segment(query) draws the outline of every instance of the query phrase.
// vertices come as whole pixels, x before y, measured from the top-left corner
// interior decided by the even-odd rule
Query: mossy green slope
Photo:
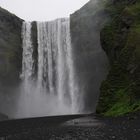
[[[110,20],[106,26],[105,26],[101,32],[101,40],[103,48],[107,54],[110,61],[111,66],[110,71],[106,80],[102,83],[101,90],[101,94],[97,109],[97,112],[109,116],[117,116],[136,111],[140,110],[140,0],[120,0],[108,1],[110,2],[106,5],[106,9],[110,15]]]

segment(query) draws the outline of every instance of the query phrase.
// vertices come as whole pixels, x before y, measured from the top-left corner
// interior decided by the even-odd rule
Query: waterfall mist
[[[20,96],[18,100],[18,106],[16,114],[16,117],[33,117],[51,115],[69,114],[78,113],[78,105],[76,93],[77,93],[77,87],[76,80],[74,74],[74,66],[72,58],[72,51],[70,31],[70,23],[69,19],[62,18],[64,19],[59,19],[54,21],[48,22],[37,22],[38,49],[38,60],[37,64],[38,70],[35,77],[35,73],[34,64],[35,62],[33,56],[34,49],[32,40],[31,36],[31,32],[32,24],[29,22],[23,22],[22,32],[23,44],[23,53],[22,72],[21,77],[23,81],[20,90]]]

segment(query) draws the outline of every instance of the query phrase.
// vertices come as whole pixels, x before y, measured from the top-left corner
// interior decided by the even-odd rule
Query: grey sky
[[[90,0],[0,0],[0,6],[6,9],[15,14],[21,18],[28,21],[38,20],[39,21],[44,21],[51,20],[62,17],[67,17],[72,13],[77,10],[81,7]]]

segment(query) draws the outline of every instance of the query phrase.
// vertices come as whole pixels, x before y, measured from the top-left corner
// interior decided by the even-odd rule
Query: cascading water
[[[32,54],[33,56],[33,48],[31,38],[31,23],[29,22],[23,22],[22,30],[23,46],[23,53],[22,68],[22,73],[21,77],[22,77],[24,81],[25,87],[27,87],[30,85],[29,81],[30,83],[33,73],[33,64],[34,62]],[[26,88],[25,90],[29,89],[30,88]]]
[[[29,108],[28,110],[29,106],[28,106],[31,99],[30,97],[30,93],[32,86],[31,87],[32,83],[31,85],[32,78],[31,80],[33,73],[33,62],[34,64],[33,55],[33,48],[31,38],[31,27],[32,27],[30,22],[23,22],[22,29],[22,37],[23,41],[22,43],[23,49],[23,53],[22,68],[22,72],[21,77],[23,81],[22,85],[22,89],[21,89],[22,91],[19,102],[18,114],[15,114],[20,116],[20,114],[24,116],[24,113],[28,115],[30,115]],[[24,92],[24,96],[23,94]]]
[[[22,75],[23,83],[22,87],[23,92],[21,94],[19,102],[18,116],[27,117],[47,115],[54,115],[67,114],[78,113],[78,110],[76,94],[77,89],[75,80],[73,62],[71,41],[70,30],[70,23],[69,19],[64,18],[62,19],[58,19],[54,21],[48,22],[37,22],[38,49],[38,68],[36,81],[33,76],[34,74],[34,68],[33,51],[34,51],[31,38],[31,32],[32,24],[28,22],[23,22],[22,36],[23,40],[23,56]]]
[[[107,19],[107,15],[104,11],[104,2],[96,0],[92,0],[83,7],[72,15],[70,19],[64,18],[48,22],[23,22],[22,31],[23,50],[22,71],[21,77],[22,81],[20,87],[15,85],[17,80],[14,81],[14,87],[8,86],[11,81],[7,80],[9,74],[11,80],[15,76],[17,77],[18,68],[16,67],[20,64],[20,59],[15,63],[11,62],[7,57],[6,53],[2,54],[2,67],[7,71],[5,74],[5,80],[0,82],[2,84],[0,88],[0,112],[12,118],[17,118],[36,117],[40,116],[83,113],[87,113],[95,111],[100,91],[100,87],[108,72],[108,61],[105,52],[102,50],[100,40],[100,33]],[[17,44],[21,40],[17,36],[20,26],[14,29],[16,29],[14,40],[17,39]],[[15,49],[17,48],[16,52],[20,54],[20,48],[18,48],[13,44],[14,49],[10,51],[11,54],[15,54]],[[14,60],[21,57],[17,55],[11,58]],[[7,43],[14,39],[10,36],[9,36]],[[70,20],[72,24],[70,33]],[[17,19],[16,24],[20,25]],[[71,45],[71,35],[72,37],[72,45]],[[91,15],[90,11],[94,11]],[[16,72],[12,72],[15,68]],[[4,49],[4,52],[9,51]]]
[[[75,99],[74,92],[74,75],[72,57],[71,39],[70,36],[70,24],[69,19],[58,19],[58,20],[51,22],[41,22],[37,23],[38,35],[38,85],[40,89],[45,89],[46,92],[50,94],[57,94],[60,103],[69,102],[70,100],[72,107],[72,111],[75,112],[75,105],[74,97]]]

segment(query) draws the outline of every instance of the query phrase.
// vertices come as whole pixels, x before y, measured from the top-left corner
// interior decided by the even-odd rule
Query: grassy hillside
[[[117,116],[140,110],[140,0],[110,0],[106,5],[106,9],[110,16],[110,20],[106,25],[101,32],[101,38],[102,46],[109,58],[111,66],[110,71],[106,80],[102,83],[101,90],[101,94],[100,99],[98,105],[97,112],[109,116]]]

